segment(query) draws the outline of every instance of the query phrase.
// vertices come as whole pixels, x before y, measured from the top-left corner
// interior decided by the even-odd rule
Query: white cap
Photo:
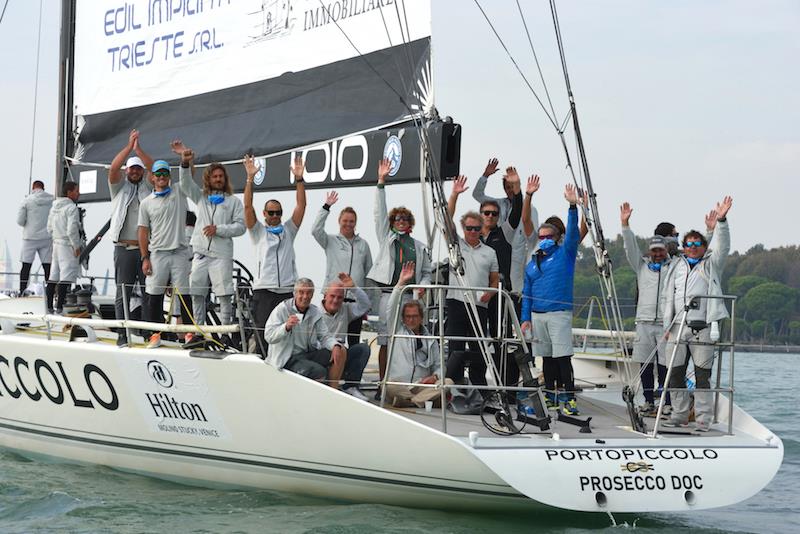
[[[144,169],[145,165],[144,164],[140,158],[136,156],[129,157],[126,163],[126,168],[128,168],[134,166],[138,166]]]

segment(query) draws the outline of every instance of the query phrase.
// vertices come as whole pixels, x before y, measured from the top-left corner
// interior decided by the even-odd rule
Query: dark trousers
[[[359,317],[351,321],[348,325],[348,345],[352,347],[353,346],[360,343],[360,337],[362,329],[363,317]]]
[[[641,378],[643,393],[645,401],[655,405],[655,378],[654,373],[657,367],[659,391],[664,387],[665,378],[666,378],[667,367],[651,361],[642,367]],[[668,391],[665,401],[665,405],[670,405],[670,399]]]
[[[486,385],[486,366],[478,341],[449,340],[449,345],[446,376],[458,384],[464,381],[464,368],[469,367],[471,382],[475,385]],[[446,299],[447,318],[445,325],[445,336],[480,337],[480,334],[473,329],[467,306],[463,303],[454,299]],[[477,307],[478,321],[485,334],[487,326],[487,308]],[[470,350],[465,350],[468,345]]]
[[[115,316],[117,320],[123,320],[126,316],[124,302],[128,302],[128,317],[131,318],[130,309],[131,294],[135,285],[139,283],[139,291],[142,297],[142,317],[145,317],[147,295],[145,291],[145,276],[142,271],[140,250],[136,249],[127,250],[125,246],[114,246],[114,272],[116,289],[115,300]],[[125,336],[125,329],[120,329],[117,334]]]
[[[146,304],[143,308],[144,312],[142,317],[145,321],[157,323],[164,323],[165,319],[163,306],[164,294],[158,295],[147,294]],[[180,308],[180,315],[182,320],[182,324],[187,325],[191,325],[192,323],[190,315],[193,315],[191,298],[185,296],[181,301],[179,298]]]
[[[54,298],[57,294],[55,309],[61,311],[63,308],[67,292],[72,283],[70,282],[48,282],[46,286],[45,293],[46,304],[48,312],[54,309],[53,305],[54,303]]]
[[[286,362],[285,368],[291,371],[314,380],[320,380],[327,377],[327,370],[330,365],[331,359],[331,351],[326,349],[318,349],[318,350],[292,355],[290,359]]]
[[[574,372],[571,360],[572,356],[564,356],[560,357],[546,357],[542,358],[543,364],[543,372],[545,380],[545,389],[548,390],[548,397],[554,398],[551,392],[557,389],[561,392],[565,392],[568,400],[574,398],[574,392],[575,388],[574,381]]]
[[[263,341],[264,331],[265,326],[268,319],[273,310],[282,302],[292,297],[292,293],[278,293],[265,289],[255,289],[253,292],[253,316],[255,323],[256,335],[261,337]],[[267,343],[263,342],[265,353],[267,350]],[[266,353],[262,355],[266,357]]]
[[[20,296],[24,292],[28,285],[30,277],[30,273],[32,268],[32,263],[22,263],[22,267],[20,273],[20,281],[19,292]],[[44,272],[45,280],[49,280],[50,276],[50,263],[43,263],[42,265]]]

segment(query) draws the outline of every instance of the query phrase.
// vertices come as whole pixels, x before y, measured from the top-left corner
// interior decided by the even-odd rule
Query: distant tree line
[[[741,342],[779,344],[800,344],[800,247],[792,246],[767,249],[759,243],[743,253],[733,252],[726,261],[721,284],[725,293],[737,296],[735,331],[736,340]],[[633,330],[636,299],[636,278],[625,257],[622,238],[619,234],[616,239],[607,243],[607,249],[614,267],[615,281],[626,330]],[[576,267],[574,291],[575,297],[576,326],[585,326],[591,300],[602,295],[593,252],[588,246],[582,246]],[[593,307],[592,328],[603,328],[596,303]],[[641,250],[646,250],[646,239],[639,237]],[[725,321],[724,334],[729,331],[731,321]],[[713,239],[710,246],[713,251]]]

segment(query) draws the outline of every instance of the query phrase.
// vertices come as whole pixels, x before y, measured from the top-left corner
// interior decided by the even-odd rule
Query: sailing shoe
[[[558,403],[554,400],[550,399],[552,398],[547,397],[546,400],[546,408],[549,410],[557,410],[559,407]]]
[[[688,428],[689,425],[688,422],[671,419],[667,420],[669,421],[665,421],[661,424],[665,427],[676,428]]]
[[[576,416],[581,414],[577,406],[577,403],[575,399],[570,399],[564,403],[562,409],[562,414],[570,416]]]
[[[184,344],[189,344],[193,342],[197,336],[193,332],[189,332],[185,334],[184,340]]]
[[[646,416],[655,417],[657,410],[653,403],[649,402],[645,402],[645,404],[641,405],[638,409],[639,414]]]
[[[672,413],[672,409],[671,405],[664,405],[662,410],[662,414],[663,416],[667,416],[671,414]]]
[[[695,429],[698,432],[709,432],[710,430],[710,424],[706,423],[696,422]]]
[[[368,397],[356,387],[351,387],[344,390],[344,392],[360,400],[365,401],[369,401]]]
[[[128,347],[129,343],[127,337],[124,335],[118,335],[118,337],[116,343],[117,347],[123,348],[124,347]]]
[[[161,346],[161,334],[159,333],[156,333],[152,334],[146,347],[146,348],[151,349]]]

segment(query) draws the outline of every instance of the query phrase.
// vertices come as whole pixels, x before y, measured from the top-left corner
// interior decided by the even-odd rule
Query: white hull
[[[594,434],[579,434],[562,422],[553,429],[562,436],[540,435],[497,437],[485,433],[471,444],[467,429],[483,430],[474,416],[470,426],[451,415],[448,435],[439,430],[438,412],[431,414],[385,410],[289,372],[278,371],[253,355],[235,354],[221,360],[193,357],[181,349],[116,348],[111,342],[70,342],[60,336],[48,341],[44,332],[0,335],[0,446],[28,456],[42,456],[73,462],[96,464],[190,484],[218,487],[259,488],[361,502],[374,502],[416,507],[477,509],[550,506],[575,510],[636,512],[701,509],[735,504],[757,493],[772,479],[783,459],[782,441],[737,407],[734,417],[734,436],[717,431],[708,435],[649,438],[619,425],[596,429]],[[586,360],[575,364],[578,371],[594,377],[605,372],[605,362]],[[727,402],[720,405],[720,421],[727,421]],[[582,395],[588,404],[604,390]]]

